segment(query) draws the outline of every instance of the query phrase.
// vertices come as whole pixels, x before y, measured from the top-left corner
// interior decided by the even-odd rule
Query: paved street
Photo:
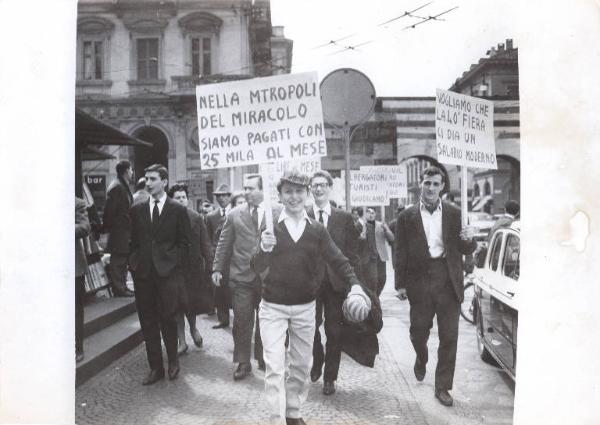
[[[454,389],[455,405],[452,409],[441,406],[433,396],[433,372],[436,359],[437,337],[435,326],[432,332],[429,369],[423,383],[417,383],[412,371],[414,355],[408,336],[408,303],[399,301],[394,295],[391,267],[387,285],[381,298],[384,311],[384,328],[379,336],[380,352],[373,369],[361,367],[343,354],[336,392],[332,397],[321,394],[322,381],[312,384],[303,414],[309,425],[326,424],[414,424],[461,424],[512,424],[514,385],[501,371],[480,361],[477,353],[474,328],[461,319],[458,357]],[[205,346],[199,350],[189,340],[190,350],[181,359],[182,372],[176,381],[164,380],[148,388],[139,384],[148,371],[144,347],[141,345],[78,388],[76,395],[76,420],[78,424],[203,425],[263,424],[267,416],[263,400],[263,373],[255,369],[252,377],[240,382],[233,382],[232,375],[235,365],[231,362],[233,346],[230,330],[213,330],[214,317],[201,316],[198,320]]]

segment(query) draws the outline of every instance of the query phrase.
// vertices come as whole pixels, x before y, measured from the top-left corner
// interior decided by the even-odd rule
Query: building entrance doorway
[[[168,168],[168,153],[169,147],[166,135],[159,129],[155,127],[143,127],[135,132],[135,136],[140,139],[147,142],[152,143],[153,147],[147,147],[143,146],[134,148],[134,166],[136,177],[135,175],[136,180],[143,176],[144,176],[144,169],[150,165],[155,164],[161,164]]]

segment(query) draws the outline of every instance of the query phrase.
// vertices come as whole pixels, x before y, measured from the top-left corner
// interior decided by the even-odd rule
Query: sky
[[[293,51],[292,72],[317,71],[320,81],[332,70],[346,67],[355,68],[366,74],[374,84],[377,96],[434,96],[436,88],[448,89],[456,79],[492,47],[511,37],[517,48],[515,0],[436,0],[428,4],[430,0],[301,0],[271,0],[271,17],[273,26],[284,26],[284,35],[294,42]],[[383,26],[378,25],[411,10],[424,6],[413,14],[424,17],[433,16],[458,6],[458,8],[438,18],[445,21],[430,21],[409,29],[402,28],[420,22],[418,18],[404,17]],[[350,35],[335,45],[316,47]],[[362,43],[368,43],[351,50],[342,51],[347,46],[356,46]]]

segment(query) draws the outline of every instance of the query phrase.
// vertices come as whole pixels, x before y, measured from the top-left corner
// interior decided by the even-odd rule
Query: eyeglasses
[[[312,183],[311,188],[319,189],[323,189],[330,186],[329,185],[328,183],[316,183],[318,184],[313,184]]]

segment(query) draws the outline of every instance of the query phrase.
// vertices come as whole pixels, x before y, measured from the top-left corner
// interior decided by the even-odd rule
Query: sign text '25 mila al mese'
[[[196,90],[200,157],[202,170],[247,165],[286,160],[300,160],[326,155],[326,143],[317,73],[301,73],[198,86]]]

